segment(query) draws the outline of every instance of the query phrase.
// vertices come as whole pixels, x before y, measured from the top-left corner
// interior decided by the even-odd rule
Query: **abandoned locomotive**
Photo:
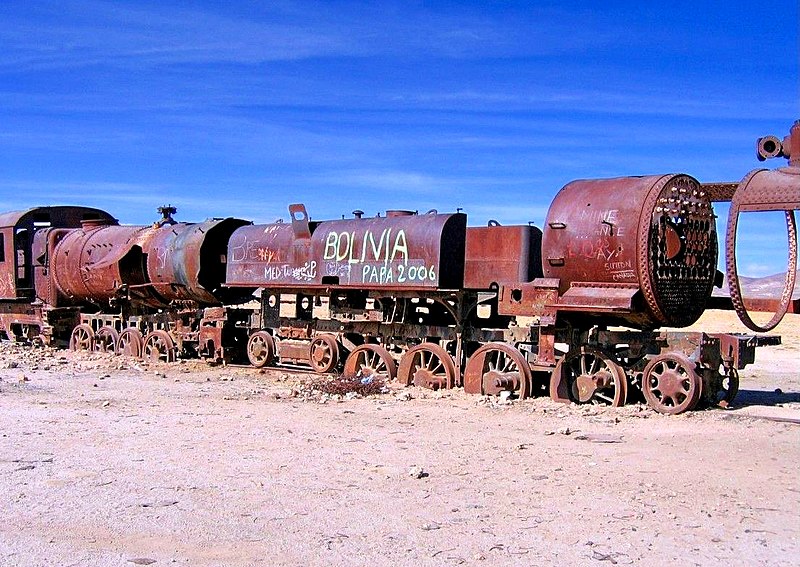
[[[83,207],[43,207],[0,216],[0,332],[15,339],[69,342],[70,348],[103,350],[167,361],[190,355],[218,360],[247,361],[259,367],[275,362],[307,365],[316,371],[379,376],[434,389],[461,386],[469,393],[493,394],[510,391],[521,397],[547,392],[558,401],[620,405],[640,394],[658,412],[679,413],[703,404],[729,404],[738,389],[738,370],[753,361],[755,347],[776,337],[660,331],[661,327],[685,327],[698,319],[724,275],[717,270],[717,237],[713,201],[733,200],[756,210],[786,210],[792,260],[795,209],[800,201],[799,168],[800,124],[773,155],[792,156],[790,166],[776,171],[789,179],[779,197],[753,201],[738,193],[753,184],[703,184],[685,174],[575,181],[563,187],[552,203],[542,230],[529,225],[468,227],[465,213],[393,211],[368,219],[358,210],[350,220],[311,221],[303,205],[289,206],[291,222],[256,225],[232,217],[193,224],[173,221],[174,208],[162,207],[163,218],[151,226],[120,226],[107,212]],[[740,294],[732,303],[741,312],[744,304]],[[789,295],[795,281],[787,275]]]

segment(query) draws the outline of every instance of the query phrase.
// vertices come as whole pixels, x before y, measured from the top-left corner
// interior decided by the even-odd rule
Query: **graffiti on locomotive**
[[[324,235],[323,257],[328,273],[336,272],[336,276],[346,274],[351,283],[384,284],[415,284],[435,283],[437,276],[434,265],[428,263],[422,258],[414,258],[405,229],[384,228],[378,231],[367,229],[356,231],[330,231]]]
[[[576,239],[567,244],[567,258],[581,258],[598,261],[604,271],[616,282],[637,281],[632,260],[622,256],[625,251],[624,240],[627,232],[625,224],[619,222],[619,209],[597,210],[584,210],[579,211],[579,221],[578,226],[592,226],[591,231],[576,235]]]

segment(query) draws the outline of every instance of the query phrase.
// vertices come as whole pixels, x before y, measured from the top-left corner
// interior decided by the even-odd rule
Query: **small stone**
[[[441,526],[439,524],[431,522],[432,523],[426,523],[421,526],[422,531],[429,531],[436,530],[440,529]]]
[[[429,475],[422,467],[414,465],[410,468],[408,472],[409,476],[415,479],[420,479],[428,477]]]
[[[101,405],[101,407],[105,408],[110,406],[110,402],[108,401],[104,401]]]
[[[395,395],[395,398],[399,401],[409,401],[414,398],[413,397],[411,393],[407,390],[404,390]]]
[[[566,436],[571,435],[574,431],[572,430],[568,427],[563,427],[565,428],[560,428],[558,431],[559,434],[566,435]]]

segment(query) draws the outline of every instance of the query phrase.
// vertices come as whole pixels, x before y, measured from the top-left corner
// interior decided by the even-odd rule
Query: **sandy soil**
[[[105,355],[0,346],[0,566],[130,565],[654,565],[797,565],[800,557],[800,477],[796,469],[800,458],[800,316],[792,316],[777,331],[785,337],[783,346],[760,349],[757,364],[742,372],[742,390],[735,409],[699,411],[671,418],[639,405],[618,409],[561,405],[544,398],[506,404],[457,392],[439,393],[410,389],[362,399],[305,398],[292,393],[303,374],[238,368],[210,368],[198,362],[159,366]],[[710,313],[699,325],[708,330],[743,330],[731,314]]]

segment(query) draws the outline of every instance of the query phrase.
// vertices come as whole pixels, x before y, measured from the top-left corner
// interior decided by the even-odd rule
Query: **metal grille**
[[[655,299],[668,324],[678,326],[688,325],[695,321],[703,311],[715,279],[718,251],[715,218],[709,197],[696,181],[686,176],[673,178],[662,190],[651,218],[649,245],[650,257],[650,275]]]

